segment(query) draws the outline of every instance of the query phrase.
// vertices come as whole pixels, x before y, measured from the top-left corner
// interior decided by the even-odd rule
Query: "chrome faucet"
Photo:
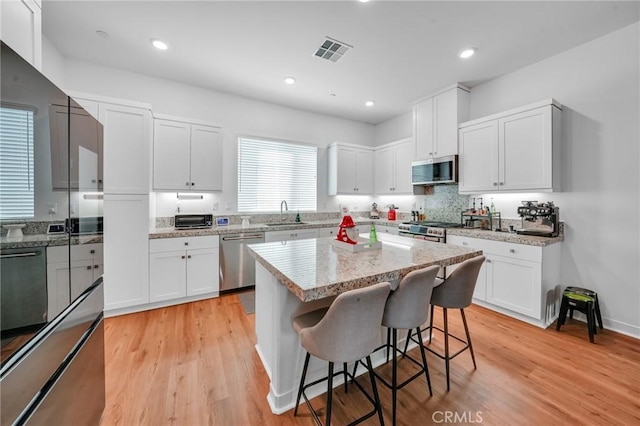
[[[286,200],[282,200],[280,207],[280,211],[281,215],[280,220],[283,221],[285,220],[283,216],[283,204],[286,212],[287,210],[288,212],[288,206]]]

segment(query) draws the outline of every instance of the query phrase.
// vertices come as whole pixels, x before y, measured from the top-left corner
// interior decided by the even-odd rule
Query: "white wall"
[[[225,177],[222,192],[215,193],[201,202],[197,201],[181,202],[181,209],[211,212],[215,214],[231,214],[236,212],[237,202],[237,135],[247,135],[310,143],[319,147],[318,176],[318,211],[338,211],[338,199],[327,195],[327,165],[326,146],[334,141],[338,141],[373,146],[373,126],[340,118],[317,114],[192,86],[172,81],[106,67],[86,62],[67,60],[65,66],[65,90],[87,93],[148,103],[152,105],[153,113],[173,115],[207,121],[220,125],[223,131],[224,145],[223,177]],[[162,216],[171,210],[173,215],[177,206],[175,197],[160,196],[156,198],[158,215]],[[216,212],[211,210],[217,201],[219,208]]]
[[[404,114],[386,121],[375,126],[374,140],[376,146],[399,140],[413,137],[413,114],[411,109],[408,112]]]
[[[43,35],[42,38],[42,73],[52,82],[59,87],[63,87],[64,81],[64,75],[65,59],[47,37]]]
[[[640,89],[639,23],[620,30],[486,83],[472,88],[470,100],[471,119],[477,118],[543,99],[553,97],[563,104],[562,172],[563,192],[539,195],[553,201],[560,207],[561,218],[567,225],[562,257],[561,285],[581,285],[598,292],[604,317],[608,319],[608,326],[640,337],[640,227],[638,217],[640,205],[639,145]],[[513,208],[515,200],[500,200],[501,207]],[[522,199],[529,199],[530,195],[523,195]]]

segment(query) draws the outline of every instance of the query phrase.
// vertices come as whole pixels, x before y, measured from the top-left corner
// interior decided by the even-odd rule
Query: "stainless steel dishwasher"
[[[23,327],[32,326],[45,323],[47,319],[47,303],[46,256],[44,247],[34,247],[32,248],[23,248],[2,250],[0,255],[1,295],[1,317],[0,321],[2,332]]]
[[[226,234],[221,237],[220,262],[220,292],[236,290],[255,286],[255,260],[246,249],[246,245],[265,242],[264,232],[247,232],[236,234]]]

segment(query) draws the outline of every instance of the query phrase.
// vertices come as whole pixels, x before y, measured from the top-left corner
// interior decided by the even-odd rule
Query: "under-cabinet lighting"
[[[200,194],[182,193],[177,193],[177,199],[182,200],[202,200],[204,195]]]
[[[103,200],[103,193],[87,193],[83,194],[83,199],[88,200]]]

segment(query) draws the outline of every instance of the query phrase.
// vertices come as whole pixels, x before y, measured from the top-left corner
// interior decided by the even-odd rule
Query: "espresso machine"
[[[536,201],[522,201],[522,206],[517,207],[517,212],[522,220],[522,227],[516,230],[516,234],[548,237],[556,237],[559,233],[559,208],[555,206],[553,202],[539,203]]]

